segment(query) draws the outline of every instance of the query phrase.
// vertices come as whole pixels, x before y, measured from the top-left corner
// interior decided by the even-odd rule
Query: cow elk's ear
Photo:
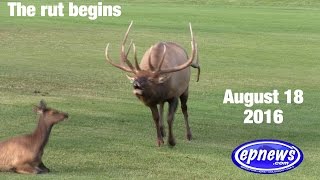
[[[35,106],[34,107],[33,111],[38,114],[43,114],[43,110],[44,111],[41,107]]]
[[[43,110],[47,108],[47,105],[45,101],[43,100],[41,100],[39,104],[39,108],[43,109]]]
[[[130,80],[130,83],[133,83],[135,79],[135,78],[128,75],[125,76]]]
[[[45,101],[43,100],[41,100],[38,106],[34,106],[34,107],[33,111],[38,114],[43,114],[44,110],[45,112],[47,108],[47,105]]]

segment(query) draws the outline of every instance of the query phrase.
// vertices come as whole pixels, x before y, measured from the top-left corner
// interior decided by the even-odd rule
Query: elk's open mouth
[[[134,81],[133,84],[133,89],[134,87],[133,93],[136,95],[142,96],[143,92],[143,91],[139,82],[138,81]]]
[[[143,92],[143,90],[139,88],[134,88],[133,93],[136,95],[142,96]]]

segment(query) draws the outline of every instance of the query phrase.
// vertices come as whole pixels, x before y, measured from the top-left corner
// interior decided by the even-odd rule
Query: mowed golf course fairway
[[[65,4],[65,17],[39,17],[39,11],[36,17],[9,17],[9,9],[6,2],[0,2],[0,140],[21,134],[31,133],[37,124],[37,117],[31,109],[42,99],[46,100],[49,106],[69,113],[70,118],[54,127],[43,157],[44,164],[52,171],[44,175],[22,175],[11,173],[0,173],[0,179],[194,179],[319,179],[320,175],[320,31],[320,2],[315,0],[259,1],[252,0],[186,1],[149,1],[145,0],[121,1],[103,1],[104,4],[121,5],[122,15],[118,17],[99,17],[94,22],[85,17],[68,17],[68,1],[39,1],[32,0],[22,2],[27,5],[33,4],[38,8],[42,5],[51,5],[61,2]],[[177,145],[173,148],[169,147],[165,137],[165,145],[156,147],[156,133],[150,110],[141,103],[132,93],[132,86],[122,71],[106,63],[104,55],[106,44],[110,43],[109,52],[113,60],[119,62],[120,45],[124,34],[131,20],[135,21],[128,37],[136,43],[139,60],[150,46],[159,41],[173,41],[183,46],[190,53],[190,36],[188,22],[192,23],[194,33],[198,46],[202,70],[199,83],[196,82],[196,70],[192,68],[189,102],[189,119],[194,139],[190,142],[186,141],[183,115],[179,107],[175,117],[174,129]],[[247,172],[236,167],[231,160],[231,153],[239,144],[256,139],[277,139],[287,141],[299,147],[304,152],[304,160],[300,166],[293,170],[275,175],[262,175]],[[282,124],[243,124],[245,105],[223,104],[224,91],[231,88],[234,92],[269,92],[275,89],[280,91],[280,105],[254,105],[251,109],[283,109],[284,120]],[[289,89],[302,89],[304,100],[303,104],[286,104],[283,92]],[[72,1],[76,4],[96,5],[98,1]]]

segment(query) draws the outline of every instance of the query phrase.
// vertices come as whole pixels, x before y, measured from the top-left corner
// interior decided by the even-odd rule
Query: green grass
[[[45,99],[49,106],[68,112],[71,116],[69,120],[55,126],[44,154],[44,162],[53,171],[49,174],[36,176],[27,176],[8,173],[1,173],[0,179],[155,179],[317,179],[319,175],[320,159],[319,155],[320,139],[319,122],[320,110],[320,60],[320,3],[314,0],[296,1],[220,0],[216,1],[148,1],[136,0],[129,3],[124,1],[110,3],[122,5],[122,16],[117,18],[101,17],[94,21],[84,18],[59,17],[55,18],[41,17],[8,17],[8,9],[3,1],[0,5],[0,139],[31,132],[36,124],[36,116],[32,111],[32,106],[38,103],[40,99]],[[177,144],[173,149],[166,146],[156,147],[156,135],[150,111],[132,95],[130,84],[123,73],[105,62],[104,57],[104,47],[109,41],[111,57],[117,61],[121,40],[130,20],[135,20],[129,37],[134,39],[140,57],[148,47],[158,41],[165,40],[177,42],[190,50],[188,22],[192,22],[194,31],[199,47],[202,72],[199,84],[195,82],[196,74],[194,69],[190,86],[189,114],[194,140],[190,142],[185,140],[183,116],[179,109],[176,115],[174,127]],[[295,144],[303,150],[305,159],[301,166],[286,173],[265,176],[246,172],[233,165],[230,155],[234,148],[243,142],[261,138],[271,138],[284,140]],[[303,89],[305,99],[303,105],[286,105],[283,101],[278,105],[261,105],[251,108],[272,109],[281,108],[284,112],[284,122],[279,125],[274,124],[248,125],[243,124],[244,105],[223,105],[224,90],[228,88],[237,91],[263,92],[277,89],[281,92],[287,89]],[[52,4],[52,1],[27,1],[26,4]],[[87,1],[86,4],[95,4],[96,1]],[[35,94],[35,90],[42,92]]]

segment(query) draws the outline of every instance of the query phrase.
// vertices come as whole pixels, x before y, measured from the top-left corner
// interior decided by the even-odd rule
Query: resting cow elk
[[[149,48],[145,53],[139,65],[138,62],[135,44],[131,42],[126,53],[125,52],[125,45],[132,23],[131,21],[122,43],[120,55],[121,59],[121,64],[116,64],[109,58],[108,51],[109,44],[107,45],[105,53],[106,59],[110,64],[126,72],[133,74],[133,77],[128,76],[133,85],[133,93],[147,106],[151,109],[157,132],[157,142],[158,146],[164,143],[163,138],[165,136],[165,132],[163,122],[163,107],[165,102],[168,102],[169,106],[168,111],[168,126],[169,130],[168,141],[171,146],[175,146],[175,139],[172,130],[174,117],[178,104],[178,98],[180,98],[182,111],[184,116],[186,128],[186,136],[188,140],[192,140],[192,134],[189,125],[187,108],[188,92],[190,77],[190,66],[198,69],[197,81],[199,80],[200,68],[198,61],[197,44],[196,44],[193,36],[191,24],[189,24],[191,36],[191,46],[192,50],[189,58],[184,48],[175,43],[171,42],[159,42]],[[135,64],[134,67],[128,59],[128,54],[131,48],[133,47]],[[196,62],[193,61],[197,58]]]
[[[39,118],[38,125],[33,133],[26,135],[17,137],[4,141],[0,143],[0,171],[13,171],[18,173],[27,174],[33,174],[46,173],[50,170],[43,164],[42,159],[43,152],[46,145],[48,141],[51,130],[54,125],[67,118],[68,118],[68,114],[47,107],[44,101],[41,101],[39,106],[35,107],[35,111],[39,114]]]

